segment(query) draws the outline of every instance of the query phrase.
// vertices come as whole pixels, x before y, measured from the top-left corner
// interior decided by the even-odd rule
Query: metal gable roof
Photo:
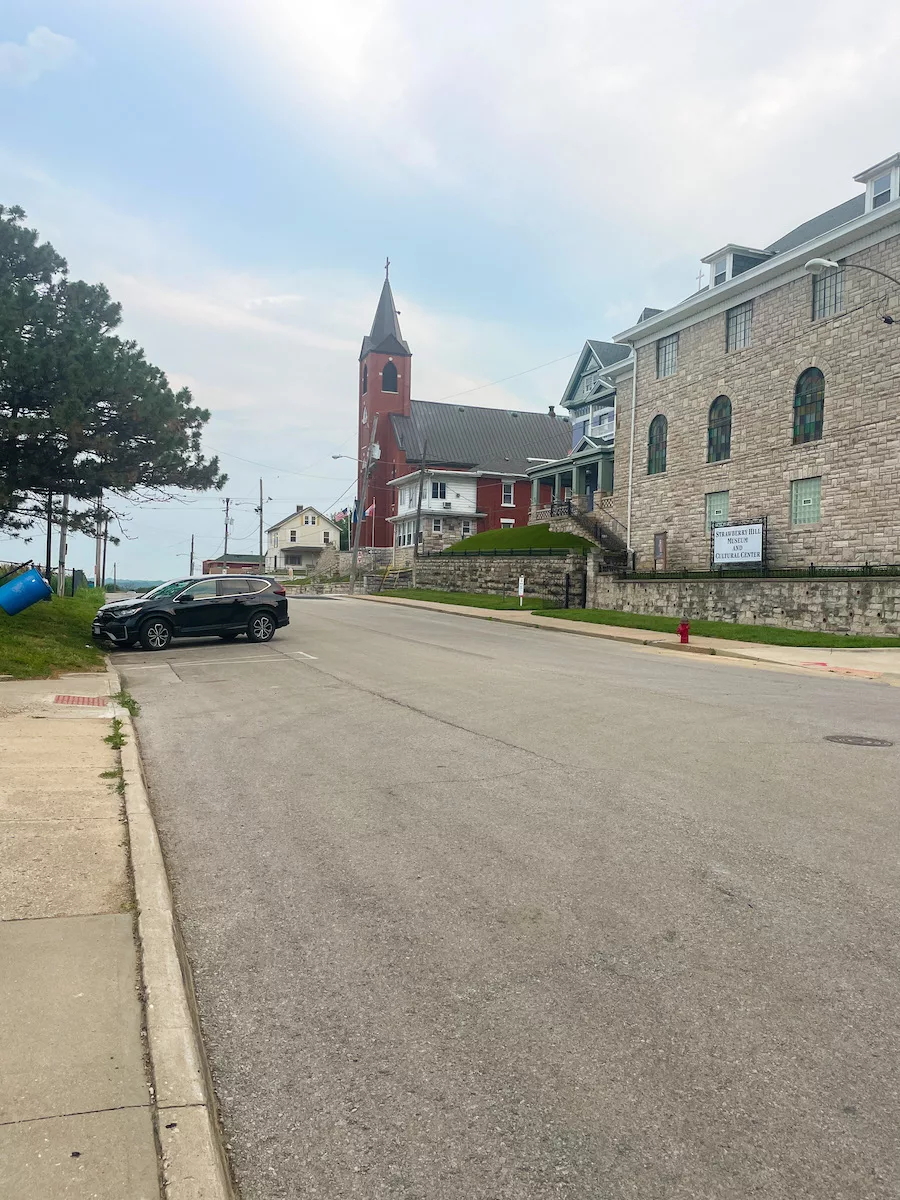
[[[571,427],[566,419],[542,413],[482,408],[412,400],[410,417],[392,413],[390,418],[398,444],[412,465],[422,460],[423,446],[427,441],[427,462],[429,466],[460,467],[499,474],[525,475],[529,458],[557,459],[568,453],[571,445]]]

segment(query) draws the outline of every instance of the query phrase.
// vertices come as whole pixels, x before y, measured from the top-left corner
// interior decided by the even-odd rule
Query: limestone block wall
[[[621,580],[611,575],[598,574],[589,580],[589,607],[627,612],[778,626],[796,629],[880,636],[900,636],[900,576],[889,577],[765,579],[699,579]]]
[[[652,569],[654,534],[667,534],[667,569],[708,567],[709,543],[705,528],[706,494],[728,491],[730,519],[768,517],[770,562],[778,566],[900,563],[900,408],[897,403],[900,374],[900,325],[887,325],[880,319],[889,285],[878,277],[849,267],[844,272],[844,311],[832,317],[812,320],[812,278],[804,274],[753,298],[750,344],[742,349],[726,350],[726,313],[721,311],[680,328],[676,373],[657,379],[655,341],[638,347],[632,519],[632,541],[639,569]],[[793,397],[797,378],[808,367],[819,367],[825,378],[823,437],[815,441],[793,445]],[[707,421],[710,404],[722,394],[732,403],[731,457],[727,462],[707,463]],[[616,516],[626,522],[630,410],[624,403],[616,412]],[[820,519],[813,524],[791,525],[790,483],[806,478],[821,478]],[[846,261],[900,275],[900,237],[894,236],[851,255]],[[668,418],[667,470],[651,476],[646,473],[649,424],[658,413]]]

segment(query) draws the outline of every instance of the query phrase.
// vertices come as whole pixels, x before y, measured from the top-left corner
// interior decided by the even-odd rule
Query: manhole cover
[[[830,742],[841,744],[868,747],[891,747],[894,743],[890,740],[856,735],[852,735],[834,734],[836,735],[826,735],[824,739]]]
[[[91,696],[91,697],[67,695],[56,695],[54,703],[77,706],[87,706],[106,707],[108,697],[98,696]]]

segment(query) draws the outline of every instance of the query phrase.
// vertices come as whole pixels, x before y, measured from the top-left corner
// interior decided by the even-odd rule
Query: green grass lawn
[[[15,616],[9,616],[0,608],[0,675],[6,674],[18,679],[53,677],[64,672],[104,670],[104,657],[91,640],[91,620],[104,600],[104,591],[97,589],[82,589],[72,598],[53,597],[49,602],[41,601]]]
[[[463,605],[489,609],[519,609],[518,596],[503,596],[445,591],[430,589],[410,589],[387,589],[382,593],[378,593],[390,598],[394,597],[439,603]],[[534,598],[525,596],[523,611],[529,612],[542,607],[542,602]]]
[[[900,638],[838,634],[814,631],[810,632],[779,627],[699,620],[690,620],[691,635],[774,645],[831,648],[900,648]],[[659,632],[676,633],[680,618],[637,614],[612,610],[578,609],[544,610],[543,616],[629,628],[644,629]]]
[[[580,550],[593,548],[593,544],[586,539],[566,532],[553,532],[548,524],[519,526],[508,529],[490,530],[466,538],[442,551],[446,555],[467,552],[501,550],[510,552],[552,548]]]

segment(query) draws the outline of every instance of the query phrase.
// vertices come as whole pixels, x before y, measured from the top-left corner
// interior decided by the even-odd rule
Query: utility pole
[[[47,497],[47,509],[46,513],[47,521],[45,572],[46,579],[49,585],[52,574],[51,562],[52,554],[52,530],[53,526],[52,517],[52,509],[53,495],[52,491],[48,490]]]
[[[96,588],[101,586],[102,548],[102,491],[97,499],[95,518],[96,524],[95,549],[95,556],[94,579]]]
[[[105,586],[106,576],[107,547],[108,545],[108,531],[109,519],[107,515],[104,522],[103,542],[102,561],[102,575],[101,586]]]
[[[117,590],[117,564],[115,561],[113,565],[114,586],[114,590]]]
[[[61,597],[65,596],[66,564],[67,538],[67,527],[69,500],[69,494],[63,496],[63,504],[60,525],[58,566],[57,594]]]
[[[190,562],[189,571],[189,575],[192,577],[194,573],[194,553],[195,535],[191,534]]]
[[[420,473],[414,537],[413,558],[413,588],[417,587],[417,563],[420,525],[423,500],[427,447],[427,440],[424,440],[423,445]]]
[[[263,508],[264,510],[263,487],[263,481],[260,477],[259,484],[259,548],[260,570],[264,570],[263,547],[264,525]]]
[[[229,520],[230,498],[225,498],[225,524],[224,539],[223,562],[223,566],[226,565],[228,544],[229,524]]]
[[[377,412],[374,416],[369,444],[367,448],[361,491],[356,508],[357,520],[353,538],[349,585],[349,594],[353,594],[355,590],[359,549],[359,543],[368,491],[368,485],[379,415]]]

